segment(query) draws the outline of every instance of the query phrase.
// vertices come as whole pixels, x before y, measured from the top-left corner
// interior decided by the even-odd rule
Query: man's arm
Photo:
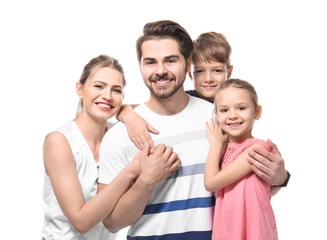
[[[155,187],[163,180],[172,174],[173,171],[178,169],[180,161],[177,155],[171,147],[166,147],[165,145],[161,144],[157,146],[152,154],[149,154],[150,148],[146,142],[145,146],[147,154],[140,157],[140,166],[141,172],[139,177],[131,187],[120,199],[111,214],[106,217],[103,222],[106,228],[112,232],[116,232],[123,228],[132,224],[138,220],[142,215],[147,203],[148,202]],[[105,184],[99,184],[99,192],[104,188]]]
[[[273,152],[270,152],[262,148],[263,147],[256,146],[252,149],[254,150],[249,152],[248,160],[251,165],[252,171],[256,173],[260,177],[272,186],[281,185],[285,182],[288,177],[288,173],[285,168],[285,163],[276,145],[269,139],[266,141],[271,148]],[[276,194],[280,188],[277,187],[272,189],[272,195]]]

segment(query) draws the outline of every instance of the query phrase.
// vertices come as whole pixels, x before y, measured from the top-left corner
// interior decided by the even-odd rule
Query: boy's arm
[[[255,173],[269,184],[273,186],[283,185],[289,178],[288,175],[289,175],[285,168],[285,164],[280,152],[275,144],[274,144],[269,138],[267,142],[272,150],[272,153],[259,146],[254,147],[253,150],[249,151],[248,161],[251,165],[251,169]],[[275,186],[272,190],[272,195],[276,194],[280,188]]]
[[[130,138],[141,151],[144,147],[145,142],[149,142],[148,143],[152,149],[154,145],[154,144],[149,132],[156,134],[159,134],[159,131],[155,129],[147,122],[140,116],[132,110],[139,105],[130,105],[124,104],[121,108],[117,115],[117,119],[125,123],[128,134]]]

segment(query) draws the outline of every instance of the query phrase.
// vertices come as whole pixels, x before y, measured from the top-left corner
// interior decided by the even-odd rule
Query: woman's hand
[[[140,164],[140,175],[139,180],[140,180],[147,185],[153,187],[153,188],[163,180],[172,175],[175,170],[179,169],[180,161],[178,155],[174,152],[172,147],[163,145],[165,144],[160,144],[154,148],[153,153],[150,153],[150,146],[146,143],[141,153]]]

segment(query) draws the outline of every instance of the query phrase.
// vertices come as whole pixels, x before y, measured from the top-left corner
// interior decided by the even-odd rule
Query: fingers
[[[206,126],[207,132],[209,131],[210,127],[209,128],[209,124],[210,123],[206,122]]]
[[[257,169],[257,165],[253,164],[255,165],[251,165],[251,170],[258,176],[268,183],[270,183],[272,181],[272,177],[265,172],[258,168]],[[268,170],[266,169],[266,171],[270,171]]]
[[[207,131],[212,130],[214,130],[218,128],[219,127],[218,122],[216,119],[217,118],[211,118],[209,122],[206,122],[206,127]]]
[[[273,154],[262,147],[260,146],[255,145],[253,148],[253,151],[249,151],[249,155],[254,158],[254,159],[267,166],[270,166],[271,161],[273,158]]]
[[[153,154],[156,154],[161,155],[165,152],[166,146],[165,144],[158,144],[157,146],[153,148]]]
[[[144,145],[144,146],[141,152],[146,156],[148,156],[150,151],[150,146],[146,141]]]
[[[281,156],[281,154],[278,149],[275,143],[274,143],[269,139],[268,138],[267,142],[270,147],[271,148],[273,153],[278,155]]]
[[[159,134],[160,132],[149,124],[147,122],[146,125],[148,129],[148,131],[154,134]]]
[[[284,182],[281,180],[285,179],[285,174],[286,170],[284,168],[284,162],[281,156],[277,154],[274,154],[258,146],[254,146],[253,151],[249,151],[248,161],[251,165],[251,169],[260,177],[264,180],[271,185],[279,185],[280,182]]]
[[[136,136],[130,137],[133,142],[137,147],[140,151],[141,150],[144,148],[146,142],[150,147],[151,148],[155,147],[154,146],[154,144],[151,137],[148,132],[143,135]]]
[[[163,156],[165,160],[166,158],[167,162],[173,153],[173,148],[171,146],[167,146],[165,150]]]
[[[172,162],[170,170],[172,171],[177,170],[179,169],[181,161],[180,160],[177,154],[177,153],[174,152],[171,156],[170,159],[171,164]]]
[[[140,136],[130,136],[130,138],[135,145],[136,145],[139,150],[143,150],[142,149],[144,145],[143,146],[143,141],[138,137]]]
[[[144,136],[142,137],[144,137],[143,141],[144,143],[147,142],[152,149],[154,146],[153,140],[152,139],[149,133],[147,131]]]
[[[169,171],[177,170],[179,168],[180,160],[176,152],[174,152],[172,147],[171,146],[167,146],[164,151],[163,156],[163,160],[166,161],[167,167],[169,167]]]

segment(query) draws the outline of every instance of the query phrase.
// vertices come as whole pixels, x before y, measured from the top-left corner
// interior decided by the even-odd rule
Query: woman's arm
[[[107,217],[103,222],[106,227],[109,231],[114,233],[125,227],[130,225],[137,221],[142,215],[147,203],[149,200],[153,191],[157,184],[171,175],[173,171],[179,169],[180,159],[171,147],[167,147],[162,144],[158,145],[151,154],[145,154],[150,152],[149,146],[146,142],[142,157],[140,159],[140,167],[141,171],[140,175],[128,191],[122,196],[112,212]],[[100,193],[106,186],[105,184],[99,184],[99,189]]]
[[[149,132],[156,134],[159,134],[159,131],[154,128],[140,116],[132,110],[139,105],[128,105],[124,104],[121,108],[117,115],[117,119],[125,123],[128,134],[130,138],[141,151],[144,147],[145,141],[146,143],[147,141],[151,148],[153,148],[154,144]]]
[[[112,210],[121,196],[131,185],[137,176],[139,169],[136,162],[131,164],[124,168],[118,176],[98,194],[89,201],[85,203],[76,171],[75,162],[73,158],[70,146],[64,135],[58,132],[52,132],[47,138],[44,145],[44,161],[46,172],[50,179],[57,199],[61,208],[74,228],[81,233],[86,233],[105,218]]]

